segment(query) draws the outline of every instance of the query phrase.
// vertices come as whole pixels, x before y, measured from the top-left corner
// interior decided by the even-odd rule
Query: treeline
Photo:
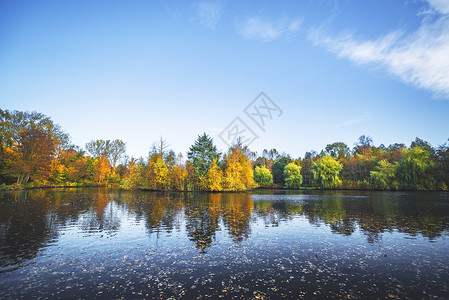
[[[409,145],[396,143],[387,147],[382,144],[376,147],[370,136],[361,136],[352,149],[347,145],[341,142],[329,144],[319,153],[314,151],[307,152],[303,158],[294,158],[275,149],[265,150],[259,155],[251,150],[238,139],[225,153],[219,153],[211,138],[205,133],[199,136],[190,148],[185,159],[182,154],[176,154],[162,138],[154,143],[147,158],[129,158],[126,154],[126,144],[121,140],[94,140],[86,144],[83,149],[70,143],[69,136],[48,117],[40,113],[0,110],[0,182],[3,188],[62,186],[114,185],[127,189],[175,190],[184,191],[239,191],[258,187],[279,188],[365,189],[388,190],[446,190],[449,183],[449,142],[434,148],[427,142],[418,138]]]

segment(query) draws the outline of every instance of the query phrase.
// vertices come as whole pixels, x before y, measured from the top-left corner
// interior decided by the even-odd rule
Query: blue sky
[[[329,143],[343,141],[351,147],[361,134],[370,135],[376,145],[398,142],[409,144],[417,135],[435,145],[444,143],[449,137],[449,0],[409,1],[350,1],[114,1],[27,1],[1,0],[0,5],[0,105],[1,109],[38,111],[50,116],[70,134],[73,143],[81,146],[93,139],[122,139],[127,143],[128,155],[146,157],[153,142],[163,135],[175,151],[185,153],[199,134],[207,132],[223,151],[227,146],[218,136],[236,117],[240,117],[259,137],[249,146],[260,153],[264,148],[276,148],[297,157],[312,149],[319,151]],[[282,115],[267,121],[264,132],[245,114],[244,109],[263,90],[282,111]]]

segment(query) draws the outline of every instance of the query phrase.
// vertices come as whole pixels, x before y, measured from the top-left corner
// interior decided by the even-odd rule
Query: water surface
[[[221,298],[234,299],[362,298],[447,299],[449,276],[449,193],[316,191],[292,192],[280,191],[218,194],[127,192],[111,189],[81,189],[37,190],[0,193],[0,298],[11,299],[24,298],[77,299],[81,298],[172,299]]]

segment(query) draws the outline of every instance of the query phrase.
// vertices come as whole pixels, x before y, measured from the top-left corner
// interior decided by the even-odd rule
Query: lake
[[[102,188],[42,189],[0,193],[0,299],[35,298],[46,299],[113,298],[138,299],[289,299],[353,298],[449,299],[449,193],[437,192],[293,191],[257,191],[245,193],[187,193],[131,192]]]

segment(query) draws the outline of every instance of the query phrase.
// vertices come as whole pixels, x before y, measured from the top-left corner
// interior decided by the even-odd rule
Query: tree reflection
[[[88,209],[88,213],[82,213],[79,217],[83,231],[90,232],[105,232],[110,234],[119,230],[121,221],[119,213],[120,213],[119,203],[114,203],[112,200],[113,198],[108,189],[100,188],[95,188],[89,196],[91,204],[90,209]]]
[[[47,214],[49,205],[47,200],[39,195],[33,197],[29,197],[28,192],[13,192],[11,193],[4,193],[3,197],[0,201],[2,208],[0,211],[0,264],[1,269],[8,266],[20,264],[27,260],[35,258],[37,254],[49,241],[57,236],[57,232],[54,220],[54,216]]]
[[[198,196],[188,200],[185,205],[186,229],[189,237],[195,244],[197,249],[204,253],[206,252],[206,248],[210,247],[215,237],[215,233],[219,226],[219,218],[221,210],[221,194],[199,194]]]
[[[225,194],[223,204],[223,220],[228,232],[234,241],[241,241],[247,238],[250,232],[250,227],[251,213],[254,207],[252,200],[248,195],[244,194],[237,194],[234,193],[230,194]]]
[[[23,264],[27,260],[35,258],[38,252],[52,242],[57,241],[63,228],[72,228],[87,232],[115,232],[120,230],[122,222],[131,217],[138,222],[144,222],[149,234],[164,232],[168,234],[175,230],[181,231],[181,226],[185,226],[188,237],[199,251],[204,252],[216,242],[217,232],[223,228],[235,243],[250,238],[252,225],[261,220],[266,226],[279,226],[286,222],[293,222],[293,218],[302,217],[314,226],[327,226],[333,234],[351,235],[357,231],[363,232],[369,243],[378,243],[386,232],[398,232],[413,236],[421,235],[431,240],[449,232],[449,207],[447,203],[447,193],[413,193],[321,191],[307,191],[300,193],[276,192],[252,193],[198,193],[124,192],[102,188],[95,189],[39,190],[0,193],[0,272],[10,266]],[[252,200],[252,196],[257,196],[257,201]]]

